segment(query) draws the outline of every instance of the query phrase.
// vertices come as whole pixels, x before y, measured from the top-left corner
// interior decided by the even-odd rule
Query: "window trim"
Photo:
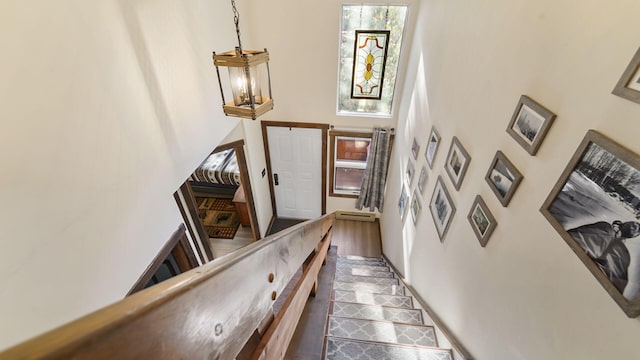
[[[339,137],[358,138],[369,139],[369,142],[372,138],[372,132],[363,132],[341,131],[332,130],[329,132],[330,144],[330,149],[329,184],[329,196],[334,197],[354,198],[358,198],[360,194],[348,194],[335,191],[335,167],[338,165],[348,163],[345,161],[335,161],[336,153],[336,139]]]

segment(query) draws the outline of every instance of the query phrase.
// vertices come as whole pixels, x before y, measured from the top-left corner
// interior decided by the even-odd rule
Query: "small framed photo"
[[[441,242],[443,242],[445,236],[456,210],[456,209],[444,184],[441,176],[438,177],[436,184],[429,206],[436,229]]]
[[[424,154],[429,168],[433,168],[433,163],[440,141],[440,136],[435,127],[432,127],[426,149]]]
[[[412,182],[413,176],[415,172],[415,167],[411,159],[408,159],[406,170],[407,185],[408,184],[409,186]]]
[[[408,204],[408,194],[406,190],[405,185],[403,184],[398,204],[399,214],[402,221],[404,218],[407,202]]]
[[[412,146],[411,150],[414,160],[417,160],[418,158],[418,157],[420,146],[417,141],[415,137],[414,137]]]
[[[424,194],[424,190],[426,182],[428,178],[427,170],[426,166],[423,166],[419,177],[417,188],[421,194]]]
[[[504,207],[508,205],[523,177],[516,167],[511,163],[501,151],[497,151],[497,152],[485,177],[485,179],[489,185],[489,186]]]
[[[413,196],[411,202],[411,212],[414,225],[416,224],[422,208],[422,206],[418,197],[418,195],[417,191],[418,190],[414,191]]]
[[[475,234],[479,241],[481,246],[485,247],[488,241],[497,225],[497,223],[494,217],[483,200],[480,195],[477,195],[467,217]]]
[[[507,129],[507,132],[532,156],[536,154],[539,148],[554,120],[556,115],[544,107],[525,95],[522,95],[519,100]]]
[[[455,189],[459,190],[467,170],[471,158],[458,139],[454,136],[450,147],[445,166],[446,171],[453,184]]]
[[[612,92],[613,94],[634,102],[640,103],[640,48],[639,48],[628,65]]]
[[[596,131],[590,129],[543,204],[540,211],[602,286],[631,319],[640,316],[640,269],[637,265],[640,259],[640,157]]]

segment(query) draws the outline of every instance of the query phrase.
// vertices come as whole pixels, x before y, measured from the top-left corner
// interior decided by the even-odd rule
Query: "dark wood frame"
[[[485,247],[497,225],[497,222],[495,218],[480,195],[477,195],[470,209],[467,219],[468,219],[473,231],[482,247]],[[480,233],[473,218],[473,214],[477,206],[479,207],[484,214],[489,223],[488,227],[485,231],[484,235]]]
[[[433,168],[433,164],[441,141],[441,137],[438,132],[434,126],[432,126],[430,134],[425,149],[424,156],[429,167],[431,169]],[[429,144],[430,144],[433,137],[437,139],[436,143],[436,147],[433,156],[430,160],[427,153],[429,148]]]
[[[436,228],[437,233],[441,242],[443,242],[445,236],[449,228],[455,214],[456,210],[455,204],[453,202],[444,182],[439,174],[429,205],[429,209]],[[438,187],[439,183],[445,196],[446,200],[448,204],[451,209],[451,213],[447,222],[441,232],[439,231],[437,226],[438,220],[436,215],[433,210],[432,205],[435,200]]]
[[[522,180],[523,180],[523,176],[520,172],[506,156],[499,150],[498,150],[495,155],[487,172],[485,179],[491,189],[499,200],[503,207],[507,207]],[[499,191],[496,187],[491,179],[491,173],[498,161],[501,161],[514,176],[514,179],[511,185],[506,194],[502,196]]]
[[[199,220],[195,197],[192,188],[187,180],[174,194],[174,198],[177,204],[183,218],[187,224],[190,224],[189,220],[190,218],[194,226],[189,225],[187,228],[194,242],[198,242],[195,247],[201,260],[205,263],[214,259],[213,254],[208,242],[209,237],[202,224]],[[180,192],[184,199],[184,207],[180,197]],[[204,248],[204,254],[202,251]]]
[[[640,91],[635,90],[628,87],[629,82],[633,79],[634,75],[640,70],[640,48],[639,48],[628,65],[621,77],[614,88],[612,94],[616,95],[625,99],[638,103],[640,103]]]
[[[414,189],[413,195],[409,205],[414,225],[416,225],[422,209],[422,205],[418,196],[418,189]],[[414,201],[417,205],[417,211],[414,211]]]
[[[595,263],[553,215],[549,210],[558,195],[559,195],[570,176],[585,154],[589,146],[594,143],[635,169],[640,170],[640,157],[636,154],[603,135],[594,130],[589,130],[580,144],[540,209],[541,212],[544,216],[588,269],[625,313],[628,317],[633,318],[640,316],[640,295],[631,300],[627,300]]]
[[[520,144],[530,155],[534,156],[537,152],[557,115],[552,112],[532,99],[525,95],[521,95],[508,126],[506,130],[508,134],[512,136],[514,140]],[[518,131],[513,128],[516,123],[519,114],[524,104],[526,106],[539,115],[544,118],[543,122],[530,145]]]
[[[344,136],[349,137],[372,139],[372,132],[355,132],[345,131],[329,130],[329,135],[329,196],[334,197],[356,198],[360,195],[354,194],[342,194],[334,192],[335,170],[335,155],[336,137]]]
[[[168,240],[127,294],[128,296],[141,290],[146,286],[168,256],[175,251],[182,252],[184,255],[185,259],[179,259],[175,256],[181,271],[184,272],[199,266],[198,262],[186,235],[186,229],[184,224],[180,224],[177,230],[174,231]]]
[[[267,131],[267,126],[280,127],[292,127],[301,128],[322,129],[322,147],[321,172],[322,176],[321,213],[322,215],[326,214],[326,210],[327,186],[326,182],[327,176],[327,144],[329,124],[312,123],[290,122],[268,121],[261,121],[262,132],[264,149],[269,179],[269,183],[272,207],[273,211],[273,218],[277,217],[277,213],[275,197],[275,191],[273,181],[273,174],[271,165]]]
[[[386,70],[386,63],[390,38],[390,30],[356,30],[355,34],[354,45],[354,51],[351,81],[350,94],[350,99],[367,99],[380,100],[382,96],[384,77]],[[358,37],[360,33],[367,34],[386,34],[386,41],[384,47],[384,57],[382,67],[382,74],[380,78],[380,88],[378,96],[354,96],[355,73],[356,69],[358,46]]]
[[[451,143],[444,166],[447,173],[456,191],[459,190],[466,174],[469,164],[471,160],[471,157],[466,150],[462,145],[456,136],[454,136]],[[463,162],[459,171],[459,175],[456,176],[451,167],[449,163],[454,152],[454,146],[458,151],[458,152],[463,158],[464,162]]]

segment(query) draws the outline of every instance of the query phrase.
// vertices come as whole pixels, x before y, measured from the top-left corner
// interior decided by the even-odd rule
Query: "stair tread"
[[[396,360],[452,360],[453,357],[450,350],[434,348],[428,348],[400,345],[353,340],[345,339],[341,338],[327,337],[326,351],[325,356],[325,360],[348,360],[352,359],[367,360],[377,360],[381,359]]]
[[[398,324],[391,322],[330,316],[327,328],[327,335],[329,336],[368,341],[426,346],[431,347],[436,347],[435,332],[433,326]]]
[[[336,316],[362,319],[373,320],[383,320],[406,324],[413,324],[424,325],[421,309],[412,309],[389,307],[378,305],[374,305],[353,303],[339,302],[335,301],[331,303],[330,314]]]
[[[355,255],[341,255],[343,256],[338,256],[338,259],[360,260],[367,260],[384,261],[384,259],[380,257],[367,257]]]
[[[382,259],[375,258],[365,259],[354,259],[342,257],[338,257],[337,259],[337,263],[342,264],[348,263],[351,264],[379,264],[386,265],[386,262]]]
[[[400,295],[405,295],[404,287],[400,285],[381,285],[368,283],[352,282],[348,282],[334,281],[333,288],[337,290],[342,290],[364,292],[375,293],[379,294]]]
[[[340,274],[336,273],[335,280],[343,282],[354,282],[369,283],[381,285],[399,285],[399,280],[395,278],[380,277],[366,276],[352,275],[348,275]]]
[[[345,268],[341,267],[336,269],[336,275],[340,274],[341,275],[367,276],[376,277],[380,277],[395,278],[395,273],[388,271],[379,271],[367,269],[349,268]]]
[[[336,301],[377,305],[388,306],[402,308],[413,308],[413,302],[411,296],[399,295],[377,294],[366,292],[362,292],[343,290],[333,290],[333,300]]]
[[[381,271],[390,272],[390,268],[386,265],[382,264],[376,265],[370,265],[372,264],[366,265],[356,264],[346,263],[336,264],[336,269],[355,269],[362,270]]]

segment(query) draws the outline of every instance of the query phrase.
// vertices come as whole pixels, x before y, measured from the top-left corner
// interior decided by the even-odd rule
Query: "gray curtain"
[[[359,196],[356,203],[356,208],[361,209],[364,207],[368,207],[370,211],[374,211],[376,207],[382,213],[389,158],[391,149],[391,138],[392,134],[390,130],[379,128],[375,128],[372,135],[372,139],[370,145],[368,158],[364,174]]]

